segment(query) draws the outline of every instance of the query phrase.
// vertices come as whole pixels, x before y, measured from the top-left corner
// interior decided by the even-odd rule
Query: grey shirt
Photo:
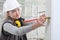
[[[25,26],[18,28],[15,26],[9,23],[5,23],[3,26],[4,30],[14,35],[18,36],[19,35],[23,35],[33,30],[32,25],[33,24]]]

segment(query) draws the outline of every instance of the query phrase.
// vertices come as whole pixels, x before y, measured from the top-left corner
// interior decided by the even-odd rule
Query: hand
[[[43,25],[46,20],[46,15],[44,13],[42,16],[41,15],[37,21],[37,23],[39,26]]]
[[[35,22],[32,26],[33,29],[35,29],[43,25],[46,20],[46,15],[44,14],[41,16],[40,16],[36,23]]]

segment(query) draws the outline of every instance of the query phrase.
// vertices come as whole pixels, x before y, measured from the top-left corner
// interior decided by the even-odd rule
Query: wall
[[[49,23],[47,24],[46,31],[46,36],[45,40],[51,40],[51,22],[50,21],[52,20],[48,20]],[[51,17],[51,0],[46,0],[46,12],[47,16]]]
[[[60,17],[59,19],[60,15],[60,0],[52,0],[52,13],[51,26],[51,40],[60,40]]]

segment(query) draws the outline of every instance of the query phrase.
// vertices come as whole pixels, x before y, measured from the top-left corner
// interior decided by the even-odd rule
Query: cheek
[[[9,16],[12,18],[13,18],[13,15]]]
[[[10,14],[10,17],[13,18],[14,16],[14,14]]]
[[[16,15],[17,14],[13,13],[12,16],[15,17]]]

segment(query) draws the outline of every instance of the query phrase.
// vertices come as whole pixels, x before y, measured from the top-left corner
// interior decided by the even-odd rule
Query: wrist
[[[33,24],[32,27],[33,29],[37,28],[41,26],[41,24],[37,23]]]

